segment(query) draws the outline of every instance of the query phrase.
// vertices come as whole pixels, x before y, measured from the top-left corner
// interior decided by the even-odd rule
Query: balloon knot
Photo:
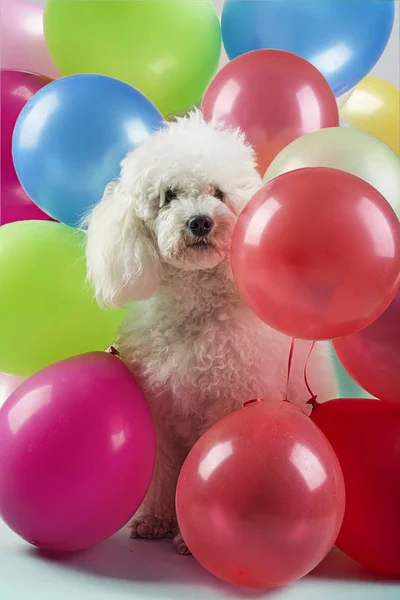
[[[318,402],[317,401],[317,395],[313,395],[306,403],[307,405],[311,405],[313,411],[314,410],[321,404]]]

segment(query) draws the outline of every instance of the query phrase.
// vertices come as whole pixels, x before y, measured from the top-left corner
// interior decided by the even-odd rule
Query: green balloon
[[[21,221],[1,226],[0,231],[0,371],[26,377],[50,364],[78,354],[96,350],[105,350],[114,340],[123,316],[123,310],[102,310],[94,299],[93,291],[86,281],[85,234],[63,224],[43,221]]]
[[[391,148],[377,138],[364,132],[355,129],[338,127],[322,129],[296,139],[282,150],[270,165],[264,177],[264,183],[284,173],[294,170],[307,167],[329,167],[346,171],[361,178],[377,189],[386,198],[400,219],[400,160]]]
[[[185,110],[199,101],[217,68],[221,49],[221,37],[219,21],[212,0],[147,0],[143,1],[99,0],[48,0],[45,7],[44,26],[46,43],[52,59],[63,76],[79,73],[99,73],[117,78],[139,89],[165,115]]]

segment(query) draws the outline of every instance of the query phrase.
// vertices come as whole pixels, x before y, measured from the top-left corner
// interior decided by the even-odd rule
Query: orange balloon
[[[309,62],[297,55],[279,50],[257,50],[240,56],[224,66],[211,83],[202,102],[202,112],[207,120],[215,119],[232,127],[239,127],[245,134],[256,150],[260,174],[263,175],[271,162],[282,149],[295,139],[305,134],[327,127],[335,127],[339,125],[338,108],[332,90],[320,72]]]

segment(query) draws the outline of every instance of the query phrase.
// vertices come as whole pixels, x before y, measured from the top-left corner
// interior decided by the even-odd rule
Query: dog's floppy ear
[[[88,278],[93,282],[97,301],[102,305],[120,307],[130,301],[148,298],[155,292],[158,284],[160,264],[158,255],[153,242],[144,224],[136,214],[135,205],[135,199],[126,191],[122,187],[120,182],[113,182],[108,185],[101,200],[94,208],[86,219],[87,231],[87,242],[86,251]]]

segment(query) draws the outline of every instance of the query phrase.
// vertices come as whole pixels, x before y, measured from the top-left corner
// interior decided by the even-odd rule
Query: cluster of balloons
[[[223,580],[253,587],[273,587],[297,579],[316,567],[335,542],[348,554],[371,568],[399,575],[399,510],[398,455],[400,423],[400,157],[399,90],[368,74],[384,50],[393,25],[394,0],[351,1],[226,0],[222,17],[222,38],[230,60],[212,80],[220,56],[221,30],[212,0],[172,2],[48,1],[44,10],[23,0],[5,0],[2,10],[1,141],[2,183],[2,224],[0,231],[0,372],[14,375],[0,375],[0,395],[8,398],[0,412],[0,514],[13,530],[34,545],[54,550],[76,550],[101,541],[119,529],[137,509],[150,483],[155,460],[155,438],[150,413],[136,381],[118,358],[103,352],[113,341],[124,313],[99,309],[87,280],[82,223],[87,211],[100,200],[106,184],[118,176],[122,158],[164,124],[164,120],[200,104],[205,117],[242,129],[255,151],[264,185],[240,215],[232,243],[232,270],[240,292],[251,309],[270,326],[290,336],[311,340],[334,339],[334,347],[347,372],[380,401],[333,400],[315,409],[310,420],[296,407],[279,401],[253,402],[218,423],[197,442],[183,466],[177,489],[177,514],[185,541],[199,562]],[[347,100],[340,113],[348,128],[340,128],[336,96]]]
[[[340,96],[352,88],[371,71],[387,45],[393,25],[395,9],[393,0],[367,0],[354,0],[350,2],[333,0],[314,2],[307,0],[298,0],[291,2],[284,0],[258,0],[254,2],[246,0],[225,0],[222,18],[222,35],[225,48],[230,59],[254,50],[265,49],[279,49],[294,53],[308,60],[324,75],[336,96]]]

